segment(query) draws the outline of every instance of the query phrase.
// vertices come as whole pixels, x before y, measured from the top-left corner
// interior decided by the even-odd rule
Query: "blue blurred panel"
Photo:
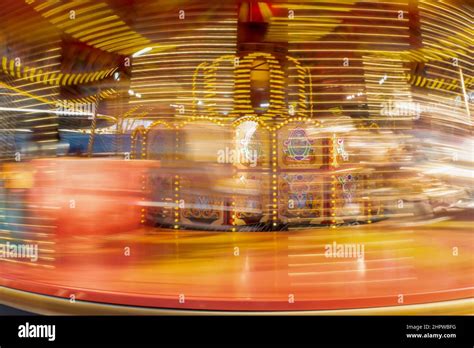
[[[101,134],[95,136],[93,151],[94,154],[107,153],[111,153],[117,151],[117,142],[121,141],[121,152],[129,152],[131,144],[130,135],[125,134],[121,136],[120,140],[116,135],[110,134]],[[87,153],[88,143],[90,138],[88,134],[83,134],[60,132],[60,142],[63,144],[67,144],[69,148],[68,154],[82,154]]]

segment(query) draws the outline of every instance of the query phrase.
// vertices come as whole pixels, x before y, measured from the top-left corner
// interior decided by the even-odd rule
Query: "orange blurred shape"
[[[30,204],[34,206],[36,212],[43,217],[50,217],[56,220],[57,232],[58,237],[65,237],[83,235],[100,235],[126,232],[140,227],[142,218],[141,207],[139,203],[147,198],[144,182],[150,169],[159,167],[159,162],[153,161],[130,161],[110,159],[44,159],[32,161],[35,171],[36,169],[34,187],[30,192],[28,200]]]

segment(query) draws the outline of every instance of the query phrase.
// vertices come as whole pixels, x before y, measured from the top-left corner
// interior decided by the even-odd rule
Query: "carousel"
[[[166,227],[237,231],[248,230],[278,230],[308,226],[335,227],[344,224],[370,223],[383,218],[383,206],[368,194],[377,186],[377,174],[373,169],[355,164],[350,147],[351,132],[357,127],[353,120],[336,112],[330,117],[316,117],[312,109],[313,96],[310,71],[296,59],[280,51],[274,46],[262,45],[259,52],[242,52],[238,55],[220,57],[212,62],[198,65],[193,76],[192,94],[187,102],[176,106],[176,114],[135,128],[131,133],[131,159],[160,161],[160,168],[149,174],[144,180],[144,189],[148,204],[142,216],[143,223]],[[271,48],[271,53],[260,51]]]

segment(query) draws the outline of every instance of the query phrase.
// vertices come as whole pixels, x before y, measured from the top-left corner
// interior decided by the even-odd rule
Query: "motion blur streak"
[[[236,234],[209,232],[183,232],[148,230],[138,230],[131,234],[94,238],[75,237],[57,246],[57,267],[52,270],[7,263],[2,269],[1,285],[66,298],[74,294],[77,300],[162,308],[222,310],[314,310],[398,306],[398,295],[404,294],[404,305],[417,304],[472,297],[473,248],[469,231],[465,227],[468,220],[447,220],[419,226],[407,227],[382,222],[378,224],[324,231],[315,230],[267,233]],[[340,243],[362,243],[366,245],[364,260],[328,259],[324,257],[324,244]],[[443,250],[444,246],[458,246],[463,252],[456,258]],[[123,258],[123,245],[131,247],[131,257]],[[185,303],[179,304],[179,294],[185,294]],[[234,247],[239,245],[240,255],[234,256]],[[294,304],[288,301],[289,294],[295,294]],[[391,233],[385,233],[389,226]]]

